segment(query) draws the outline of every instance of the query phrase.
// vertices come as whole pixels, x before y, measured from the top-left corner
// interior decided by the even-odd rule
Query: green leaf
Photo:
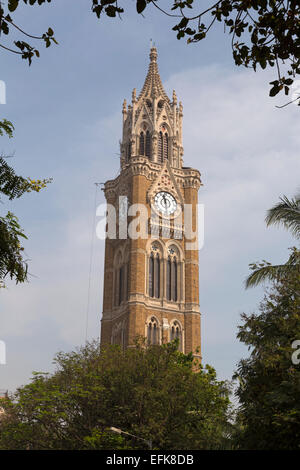
[[[271,89],[269,93],[269,96],[272,97],[276,96],[279,92],[280,91],[280,87],[278,85],[274,85]]]
[[[184,17],[179,23],[178,25],[179,29],[184,29],[187,25],[189,21],[188,18]]]
[[[10,12],[11,12],[15,11],[18,6],[19,2],[19,0],[9,0],[8,4],[8,8]]]
[[[137,13],[139,14],[143,12],[146,7],[146,0],[137,0],[136,7]]]
[[[110,5],[105,8],[105,13],[106,11],[107,16],[111,17],[115,17],[116,15],[116,7],[112,6],[114,5]]]

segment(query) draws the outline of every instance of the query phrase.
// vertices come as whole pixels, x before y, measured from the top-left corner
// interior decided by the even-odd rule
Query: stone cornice
[[[107,197],[109,197],[109,193],[113,192],[115,194],[119,193],[120,182],[136,175],[142,175],[150,181],[154,181],[162,169],[162,165],[154,162],[145,157],[138,156],[136,157],[131,157],[130,161],[121,172],[114,180],[109,180],[105,183],[103,191],[104,191]],[[184,189],[191,187],[198,190],[202,184],[201,179],[201,175],[199,171],[195,169],[185,167],[187,168],[172,168],[172,172],[177,184]]]

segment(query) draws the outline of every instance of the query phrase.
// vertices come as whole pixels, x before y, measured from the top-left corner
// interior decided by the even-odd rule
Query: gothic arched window
[[[154,260],[154,296],[157,298],[161,297],[160,296],[160,260],[158,255],[157,255]]]
[[[168,135],[166,132],[163,137],[163,159],[168,159]]]
[[[158,161],[162,163],[163,163],[164,159],[168,159],[169,157],[169,142],[168,133],[164,131],[166,131],[166,127],[162,126],[158,136]]]
[[[149,295],[150,297],[154,297],[154,276],[154,256],[152,252],[149,259]]]
[[[181,327],[178,321],[174,321],[171,327],[170,332],[170,341],[174,341],[176,338],[178,341],[178,349],[181,350],[182,350],[182,332]]]
[[[128,275],[128,262],[124,262],[121,253],[119,253],[115,262],[114,267],[114,305],[119,306],[125,300],[127,300],[128,295],[128,281],[127,283]]]
[[[139,153],[140,155],[150,157],[151,155],[151,136],[149,130],[147,130],[145,134],[143,131],[140,133],[139,140]]]
[[[141,132],[140,134],[139,147],[139,151],[140,155],[144,155],[145,144],[144,133],[145,132]]]
[[[125,324],[124,322],[114,323],[112,330],[111,340],[111,344],[119,344],[124,350],[125,344]]]
[[[176,303],[177,299],[177,260],[175,256],[171,264],[171,300],[175,301]]]
[[[167,291],[167,300],[171,300],[171,263],[172,265],[171,259],[172,258],[168,257],[167,264],[167,283],[166,287]]]
[[[169,251],[170,255],[168,256],[167,265],[167,271],[166,288],[167,300],[176,302],[178,299],[178,266],[177,257],[173,254],[175,253],[173,249],[169,249]]]
[[[147,340],[149,345],[153,345],[158,344],[160,343],[158,322],[155,317],[150,317],[152,318],[148,321],[147,328]]]
[[[149,279],[148,283],[149,291],[149,296],[155,298],[160,298],[160,258],[158,250],[156,246],[152,246],[151,253],[149,259]]]
[[[158,141],[158,161],[162,163],[163,161],[163,135],[161,131],[159,132]]]
[[[150,134],[149,130],[147,130],[146,135],[145,151],[145,155],[148,157],[150,157],[151,153],[151,143]]]

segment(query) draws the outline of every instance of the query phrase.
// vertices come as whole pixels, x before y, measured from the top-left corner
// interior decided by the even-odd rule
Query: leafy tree
[[[194,0],[170,0],[167,4],[166,0],[136,0],[136,7],[137,13],[143,15],[147,7],[152,7],[157,9],[163,14],[173,18],[175,23],[173,29],[176,33],[178,39],[187,38],[188,43],[200,42],[207,37],[213,26],[219,22],[223,25],[230,38],[233,57],[236,65],[250,67],[256,70],[258,66],[264,69],[271,67],[276,69],[276,78],[271,83],[270,96],[275,96],[282,90],[287,96],[294,79],[300,72],[300,6],[298,0],[213,0],[204,7]],[[56,42],[51,28],[41,36],[32,36],[16,25],[11,16],[21,2],[30,5],[41,5],[52,0],[8,0],[8,12],[1,5],[0,14],[0,32],[7,36],[12,28],[34,40],[44,41],[47,47]],[[104,15],[113,18],[117,16],[121,17],[128,3],[121,0],[91,0],[92,10],[99,18]],[[39,51],[33,46],[24,41],[20,40],[14,43],[16,49],[0,44],[0,46],[18,54],[30,63],[34,55],[39,56]]]
[[[12,123],[6,119],[2,119],[4,120],[0,121],[0,136],[2,136],[6,134],[9,138],[11,138],[13,137],[13,133],[14,127]]]
[[[260,306],[259,313],[250,315],[242,314],[243,325],[239,327],[238,338],[251,349],[250,357],[239,362],[235,378],[240,379],[237,393],[240,403],[240,407],[237,421],[240,426],[237,442],[240,449],[264,449],[271,450],[288,449],[299,450],[300,446],[300,370],[299,349],[293,349],[300,344],[300,272],[299,264],[297,270],[290,272],[283,278],[273,284]]]
[[[146,444],[127,435],[116,436],[109,430],[112,426],[147,440],[152,439],[154,449],[213,449],[224,448],[228,442],[230,408],[229,401],[229,384],[217,381],[215,370],[209,366],[204,367],[194,362],[192,356],[178,352],[176,342],[164,345],[145,348],[142,341],[137,342],[136,347],[123,350],[118,346],[108,346],[100,350],[98,342],[94,341],[74,352],[57,354],[55,361],[57,368],[53,374],[35,373],[31,383],[19,389],[4,405],[6,414],[0,425],[0,449],[86,449],[147,448]]]
[[[0,216],[0,288],[5,286],[5,279],[7,275],[17,283],[26,281],[28,272],[28,266],[24,256],[24,249],[20,241],[27,238],[19,224],[17,217],[9,211],[5,216]],[[8,165],[5,158],[1,155],[0,160],[0,195],[6,196],[10,200],[21,197],[24,193],[34,191],[38,192],[43,188],[51,181],[50,179],[38,180],[34,180],[20,176],[17,176],[11,166]],[[12,123],[5,119],[0,122],[0,135],[6,134],[11,138],[14,129]]]
[[[249,265],[253,272],[246,280],[246,288],[255,286],[266,280],[277,280],[283,278],[291,272],[298,272],[300,263],[300,251],[295,246],[291,250],[292,252],[287,262],[282,265],[273,265],[265,260],[261,263],[253,263]],[[294,197],[296,198],[290,200],[285,196],[279,200],[282,201],[268,211],[266,219],[267,226],[274,225],[282,225],[294,235],[299,241],[300,237],[300,193]]]
[[[6,9],[2,2],[0,5],[0,36],[2,32],[2,37],[8,36],[12,28],[22,34],[21,35],[37,41],[43,41],[48,48],[53,43],[58,44],[53,35],[53,30],[49,27],[47,31],[40,36],[36,36],[28,33],[25,31],[18,25],[14,22],[10,14],[15,11],[19,3],[19,0],[8,0],[7,9]],[[34,46],[23,40],[14,41],[14,46],[9,47],[1,42],[0,47],[8,51],[21,56],[23,59],[28,60],[29,65],[30,65],[34,56],[39,57],[40,55],[39,50]],[[31,0],[23,0],[25,4],[33,5],[36,2]],[[45,2],[43,0],[36,0],[39,5]],[[47,0],[49,4],[52,0]]]

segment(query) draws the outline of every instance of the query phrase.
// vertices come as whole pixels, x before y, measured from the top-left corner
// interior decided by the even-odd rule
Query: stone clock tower
[[[105,183],[104,191],[108,206],[108,225],[115,225],[106,238],[105,253],[103,309],[101,331],[101,343],[117,343],[125,347],[132,346],[137,336],[145,336],[148,344],[161,344],[179,338],[179,349],[185,353],[191,352],[201,359],[197,226],[197,194],[201,184],[200,174],[197,170],[183,166],[182,128],[183,108],[174,91],[171,101],[165,92],[158,72],[156,48],[152,47],[150,53],[150,64],[144,85],[139,95],[133,89],[131,106],[123,102],[123,133],[121,145],[121,170],[118,177]]]

